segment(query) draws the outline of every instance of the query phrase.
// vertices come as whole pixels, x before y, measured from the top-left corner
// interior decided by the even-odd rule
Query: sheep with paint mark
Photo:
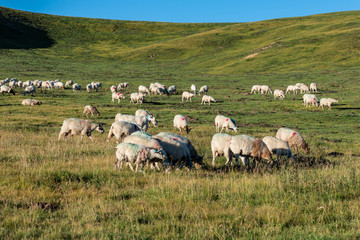
[[[169,87],[167,90],[169,95],[171,93],[175,94],[176,92],[176,86],[174,85],[172,85],[170,86]]]
[[[190,132],[191,128],[188,127],[188,124],[185,116],[179,114],[175,116],[173,121],[174,127],[179,129],[181,133],[183,131],[181,130],[185,130],[188,134]]]
[[[215,161],[216,157],[220,157],[218,156],[224,155],[227,161],[226,161],[225,165],[229,163],[230,163],[231,152],[229,147],[232,136],[225,133],[217,133],[213,135],[211,142],[211,147],[213,159],[212,160],[212,165],[215,166]]]
[[[261,91],[261,87],[263,86],[259,85],[253,85],[251,90],[250,94],[254,94],[262,92]]]
[[[281,156],[285,156],[289,158],[292,157],[293,157],[289,144],[285,141],[271,136],[267,136],[262,139],[262,140],[266,145],[272,154],[276,154],[277,158],[277,160],[280,160]]]
[[[74,92],[79,91],[81,91],[81,85],[77,83],[74,83],[72,86],[72,88]]]
[[[274,99],[275,101],[277,97],[281,99],[282,101],[285,97],[285,95],[283,91],[284,90],[279,89],[275,89],[274,92]]]
[[[191,103],[192,102],[192,98],[194,95],[194,94],[187,91],[184,91],[182,94],[182,101],[183,103],[185,99],[187,103],[188,101],[189,99]]]
[[[41,105],[42,103],[41,101],[33,99],[26,99],[22,101],[22,105],[28,105],[32,106],[37,105]]]
[[[149,121],[147,117],[141,116],[137,116],[125,114],[118,113],[115,117],[115,121],[126,121],[131,122],[138,125],[143,131],[147,131],[148,129]]]
[[[237,129],[235,120],[225,116],[221,115],[217,115],[215,118],[216,133],[217,131],[218,133],[221,126],[221,130],[220,133],[223,132],[224,127],[227,133],[229,129],[234,130],[232,131],[237,132],[238,129]]]
[[[204,104],[205,106],[205,103],[209,103],[209,107],[210,106],[210,102],[216,102],[216,101],[213,97],[206,95],[205,94],[202,98],[202,100],[201,104]]]
[[[85,120],[74,118],[70,118],[64,120],[60,131],[58,140],[61,140],[62,135],[66,141],[66,135],[67,137],[70,133],[73,137],[73,135],[81,135],[81,142],[86,134],[93,142],[93,138],[91,137],[91,133],[95,130],[100,132],[101,133],[105,132],[104,131],[104,130],[101,125],[102,124],[93,123],[87,120]]]
[[[311,94],[304,94],[303,97],[303,105],[306,107],[310,107],[310,105],[313,106],[317,106],[318,108],[319,104],[319,101],[316,96],[317,95]]]
[[[5,94],[3,93],[7,93],[15,95],[15,94],[14,90],[10,87],[5,85],[2,85],[0,88],[0,94],[1,92],[3,96]]]
[[[199,90],[199,94],[204,93],[206,96],[207,94],[209,89],[208,85],[206,85],[202,86]]]
[[[107,142],[109,142],[114,135],[116,140],[117,143],[127,136],[128,136],[134,132],[138,131],[142,131],[139,125],[126,121],[117,121],[113,123],[112,124],[109,131],[109,132],[106,143]]]
[[[158,123],[156,119],[153,115],[153,114],[148,111],[142,109],[138,109],[135,113],[135,116],[143,116],[147,118],[149,122],[150,121],[153,125],[153,126],[157,127],[158,125]]]
[[[123,95],[121,92],[113,92],[112,95],[112,101],[110,102],[114,103],[114,100],[117,99],[118,101],[118,103],[120,103],[120,99],[125,99],[124,93]]]
[[[111,93],[113,93],[117,92],[118,89],[117,88],[115,85],[112,85],[110,88]]]
[[[27,93],[28,94],[34,95],[36,93],[36,89],[35,86],[27,86],[24,91],[24,95],[25,97]]]
[[[83,118],[84,114],[85,114],[88,119],[88,114],[91,114],[92,119],[93,118],[95,113],[99,118],[100,114],[100,113],[95,106],[90,105],[86,105],[84,108],[84,110],[82,116]]]
[[[324,106],[327,106],[329,111],[330,109],[331,111],[331,105],[334,103],[338,103],[338,100],[331,98],[321,98],[320,101],[319,108],[321,107],[324,111]]]
[[[317,84],[315,83],[310,83],[310,91],[315,92],[317,92],[318,91]]]
[[[308,145],[300,133],[294,130],[287,128],[281,128],[277,131],[276,136],[276,138],[286,141],[291,149],[295,149],[296,151],[297,152],[299,148],[303,149],[306,153],[310,153],[310,149]]]
[[[145,98],[145,95],[142,93],[131,93],[130,98],[130,103],[136,104],[135,103],[135,101],[137,105],[139,103],[142,104]]]

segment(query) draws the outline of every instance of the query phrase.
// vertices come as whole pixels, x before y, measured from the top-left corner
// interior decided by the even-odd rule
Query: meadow
[[[15,89],[17,95],[0,95],[0,239],[34,238],[51,239],[244,239],[355,239],[360,237],[360,172],[359,111],[360,107],[359,64],[359,12],[348,12],[311,16],[298,19],[280,19],[255,23],[213,24],[185,24],[130,22],[95,19],[69,18],[20,12],[1,8],[0,28],[8,33],[0,42],[0,79],[16,77],[20,80],[72,80],[82,85],[94,81],[103,82],[103,89],[96,93],[74,92],[68,89],[62,90],[37,91],[35,98],[44,102],[39,106],[21,106],[23,89]],[[167,173],[147,170],[145,175],[131,172],[128,168],[115,172],[115,139],[106,145],[106,136],[116,113],[133,114],[139,108],[147,109],[155,115],[159,123],[157,128],[150,126],[148,133],[154,134],[164,131],[179,133],[171,124],[176,113],[186,115],[192,130],[187,136],[205,160],[202,169],[183,170]],[[210,140],[215,132],[214,119],[217,114],[224,114],[236,120],[240,133],[262,138],[269,135],[274,136],[278,128],[285,126],[300,131],[312,150],[309,155],[299,151],[296,161],[283,160],[270,169],[263,161],[255,169],[242,166],[224,167],[225,158],[218,158],[215,167],[211,166]],[[267,84],[274,90],[299,82],[317,82],[319,89],[318,98],[331,97],[340,100],[331,111],[302,107],[300,95],[288,96],[282,101],[273,99],[272,95],[249,95],[252,84]],[[92,120],[104,124],[105,134],[93,133],[94,143],[87,138],[81,143],[79,135],[65,142],[57,140],[62,121],[71,117],[80,117],[86,104],[94,104],[102,115]],[[140,84],[148,86],[152,81],[177,86],[178,94],[167,96],[147,96],[145,103],[140,106],[129,103],[129,94],[136,91]],[[201,98],[196,96],[191,103],[181,103],[181,92],[189,89],[192,83],[210,86],[209,94],[218,101],[210,106],[200,104]],[[124,91],[126,99],[119,104],[111,102],[110,85],[129,81],[130,87]],[[256,56],[245,61],[244,57],[257,52]],[[22,41],[20,36],[29,36],[35,32],[27,41]],[[274,42],[270,49],[260,49]]]

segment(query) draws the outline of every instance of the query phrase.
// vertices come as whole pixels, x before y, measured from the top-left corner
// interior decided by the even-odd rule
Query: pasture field
[[[200,56],[201,61],[196,61],[197,56],[179,57],[176,52],[161,61],[146,60],[140,61],[135,53],[133,61],[125,61],[126,53],[119,52],[122,58],[101,56],[94,49],[94,45],[81,45],[80,37],[87,39],[88,35],[60,35],[66,30],[52,31],[50,26],[47,33],[57,41],[40,46],[2,47],[0,51],[0,79],[15,77],[21,80],[73,80],[83,87],[93,81],[103,82],[103,89],[96,93],[83,91],[75,93],[71,90],[59,90],[37,91],[35,98],[44,102],[39,106],[21,106],[23,89],[15,89],[17,95],[0,95],[0,239],[29,238],[56,239],[260,239],[355,239],[360,237],[360,159],[359,124],[360,93],[358,60],[349,53],[349,67],[341,67],[343,63],[325,67],[315,64],[313,69],[305,68],[306,59],[301,62],[303,69],[295,71],[297,63],[284,58],[279,70],[265,67],[277,63],[269,59],[251,60],[253,73],[236,66],[237,71],[227,71],[230,67],[217,62],[218,68],[206,69],[205,59],[211,59],[212,51]],[[204,158],[203,169],[181,170],[168,173],[147,170],[145,175],[131,172],[128,168],[115,172],[115,140],[105,144],[107,133],[116,113],[133,114],[139,107],[153,112],[160,126],[148,128],[151,135],[164,131],[179,133],[171,124],[176,113],[186,115],[192,131],[187,136]],[[214,119],[217,114],[223,114],[235,119],[239,128],[239,133],[261,138],[268,135],[275,136],[276,130],[284,126],[298,130],[309,144],[311,151],[309,155],[299,152],[295,161],[284,160],[269,168],[263,161],[254,169],[242,166],[224,167],[225,158],[218,158],[215,167],[211,166],[210,140],[215,132]],[[282,101],[273,99],[272,95],[249,95],[253,84],[267,84],[274,90],[299,82],[317,82],[319,89],[318,98],[331,97],[340,100],[331,111],[302,107],[300,95],[288,96]],[[84,105],[93,103],[102,114],[93,120],[104,124],[105,134],[93,133],[94,143],[85,137],[81,143],[79,135],[65,142],[56,140],[64,118],[81,117]],[[169,96],[147,96],[144,104],[140,106],[129,103],[129,94],[136,91],[140,84],[148,86],[152,82],[160,82],[168,86],[173,84],[177,86],[178,94]],[[210,106],[200,104],[201,98],[196,96],[191,103],[181,103],[181,92],[190,88],[191,83],[210,86],[209,94],[218,101]],[[129,81],[130,87],[124,91],[126,98],[119,104],[111,102],[110,85]],[[179,36],[230,25],[176,25],[184,31]],[[156,28],[158,36],[149,36],[145,39],[161,37],[161,42],[171,38],[168,28]],[[357,18],[358,13],[358,12],[334,14],[333,20]],[[60,21],[59,26],[67,21],[71,24],[71,18],[50,17]],[[358,42],[353,42],[352,53],[358,56]],[[146,45],[142,34],[135,44]],[[120,46],[108,44],[114,48],[108,52],[120,51]],[[83,46],[77,53],[71,44]],[[308,61],[312,61],[311,54],[305,51]],[[40,19],[47,18],[41,15],[33,15]],[[138,24],[146,30],[146,23]],[[354,25],[345,25],[347,30]],[[319,17],[311,17],[312,22]],[[55,38],[56,34],[65,38]],[[97,20],[100,25],[104,20]],[[195,62],[197,67],[190,67]]]

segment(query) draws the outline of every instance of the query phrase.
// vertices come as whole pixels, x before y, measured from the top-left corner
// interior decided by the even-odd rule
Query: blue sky
[[[246,1],[240,0],[224,0],[220,1],[208,0],[127,0],[19,0],[0,0],[0,6],[7,7],[20,10],[66,16],[127,20],[144,21],[177,22],[248,22],[278,18],[301,16],[305,16],[314,14],[354,10],[360,10],[360,0],[304,0],[300,1],[278,0],[250,0]]]

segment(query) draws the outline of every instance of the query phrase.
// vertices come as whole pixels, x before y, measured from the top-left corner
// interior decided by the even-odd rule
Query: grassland
[[[360,88],[359,83],[359,12],[346,12],[252,23],[204,24],[187,24],[132,22],[94,19],[70,18],[21,12],[0,8],[0,30],[8,32],[0,40],[0,78],[13,77],[23,80],[71,79],[83,86],[92,81],[101,81],[105,88],[97,93],[74,93],[70,90],[38,91],[35,97],[45,103],[41,106],[25,107],[20,104],[24,97],[18,88],[15,96],[0,96],[0,238],[82,239],[86,238],[121,239],[229,239],[233,238],[288,239],[340,239],[359,238],[360,156],[359,130]],[[133,114],[139,106],[129,104],[128,98],[119,104],[112,104],[109,89],[111,84],[130,81],[130,88],[125,91],[126,95],[135,91],[138,85],[159,81],[167,85],[176,84],[180,93],[193,83],[210,85],[209,94],[219,100],[210,106],[202,106],[198,97],[191,103],[181,103],[180,95],[164,96],[149,96],[141,107],[149,110],[159,119],[159,128],[149,128],[149,133],[155,134],[161,131],[177,132],[172,126],[173,115],[180,113],[189,117],[189,124],[194,128],[188,136],[204,158],[205,164],[202,170],[176,171],[169,173],[147,171],[146,175],[132,173],[129,169],[114,172],[114,140],[109,144],[104,143],[106,136],[94,133],[94,144],[88,138],[81,143],[78,136],[66,142],[56,140],[64,118],[81,116],[84,104],[94,103],[101,112],[101,117],[93,121],[104,123],[107,131],[117,112]],[[215,132],[214,117],[220,113],[236,119],[241,133],[259,137],[274,135],[279,127],[285,126],[299,130],[308,142],[312,150],[310,156],[300,152],[297,162],[282,161],[275,168],[267,168],[264,162],[254,170],[243,167],[223,168],[224,158],[217,159],[216,167],[210,167],[211,158],[210,141]],[[316,82],[320,90],[318,97],[331,97],[340,99],[331,112],[301,107],[301,96],[289,96],[283,101],[274,101],[272,96],[248,94],[253,84],[267,84],[274,88],[283,88],[297,82]],[[253,53],[259,53],[253,58],[243,59]]]

